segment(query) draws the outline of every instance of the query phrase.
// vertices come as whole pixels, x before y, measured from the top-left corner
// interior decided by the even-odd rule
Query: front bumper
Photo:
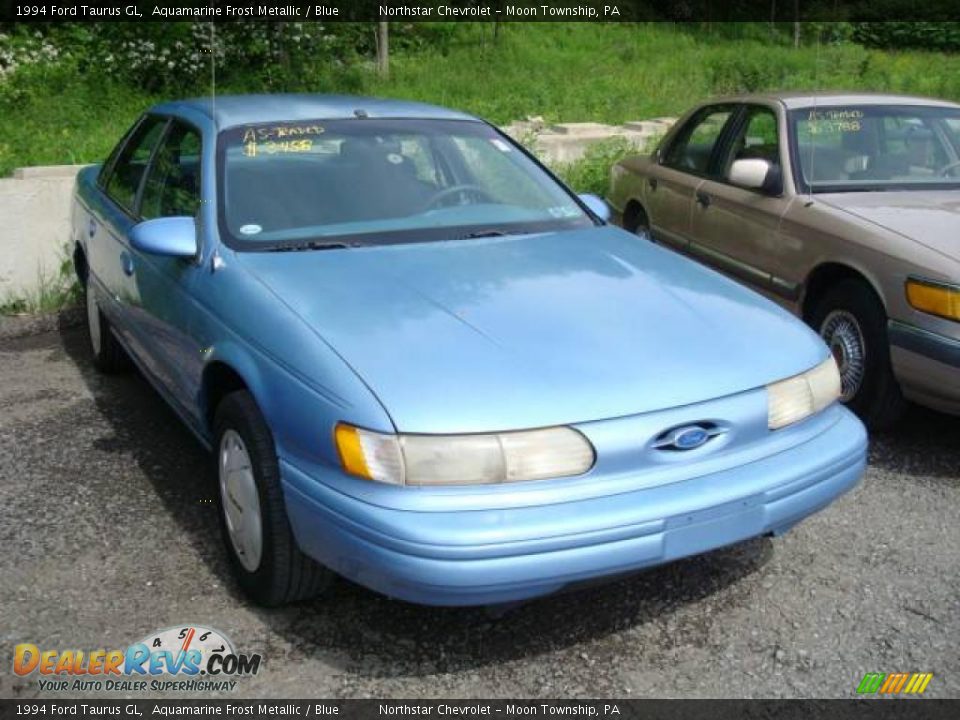
[[[890,320],[888,327],[888,334],[891,346],[891,360],[896,377],[904,393],[908,398],[925,406],[945,412],[960,415],[960,340],[923,329],[911,324]]]
[[[770,533],[780,534],[857,484],[865,468],[866,434],[861,423],[843,407],[833,406],[816,419],[825,429],[788,449],[736,467],[667,484],[610,495],[519,507],[458,510],[452,493],[448,511],[434,505],[423,511],[386,507],[354,497],[308,475],[289,461],[281,460],[285,497],[293,529],[302,551],[343,576],[389,596],[428,605],[478,605],[511,602],[552,593],[572,583],[653,566]]]

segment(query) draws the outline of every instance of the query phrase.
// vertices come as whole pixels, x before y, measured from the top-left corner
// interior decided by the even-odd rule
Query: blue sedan
[[[866,435],[860,422],[837,402],[841,385],[833,358],[816,335],[776,305],[720,276],[606,223],[607,208],[596,196],[575,196],[514,141],[474,116],[415,103],[332,96],[249,96],[179,101],[154,106],[136,122],[103,165],[87,168],[78,177],[72,220],[75,266],[85,288],[93,362],[105,373],[135,365],[211,452],[225,547],[241,587],[258,603],[276,605],[315,595],[337,574],[393,597],[435,605],[496,604],[540,596],[581,581],[633,571],[759,536],[783,532],[855,485],[865,469]]]

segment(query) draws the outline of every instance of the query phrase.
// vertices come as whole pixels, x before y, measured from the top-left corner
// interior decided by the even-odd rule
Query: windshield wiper
[[[265,248],[266,251],[272,252],[308,251],[313,250],[342,249],[349,247],[346,243],[340,242],[305,241],[292,243],[280,244],[275,245]]]
[[[457,239],[475,239],[479,238],[502,237],[511,234],[500,230],[492,229],[490,230],[479,231],[462,235]]]

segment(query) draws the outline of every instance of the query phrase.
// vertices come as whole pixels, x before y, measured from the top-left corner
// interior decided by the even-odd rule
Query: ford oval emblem
[[[695,449],[702,446],[714,437],[724,433],[726,429],[711,422],[706,422],[699,424],[682,426],[665,431],[655,439],[653,446],[658,449],[677,451],[686,451]]]
[[[687,428],[681,428],[676,431],[673,438],[673,443],[678,449],[685,450],[694,449],[704,444],[709,439],[709,435],[705,429],[696,426]]]

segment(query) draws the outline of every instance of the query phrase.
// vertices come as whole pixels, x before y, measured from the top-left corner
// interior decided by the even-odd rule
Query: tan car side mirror
[[[756,158],[738,159],[733,162],[728,173],[728,180],[733,184],[748,189],[756,190],[770,194],[779,194],[781,190],[781,179],[779,168],[773,165],[767,160]]]

